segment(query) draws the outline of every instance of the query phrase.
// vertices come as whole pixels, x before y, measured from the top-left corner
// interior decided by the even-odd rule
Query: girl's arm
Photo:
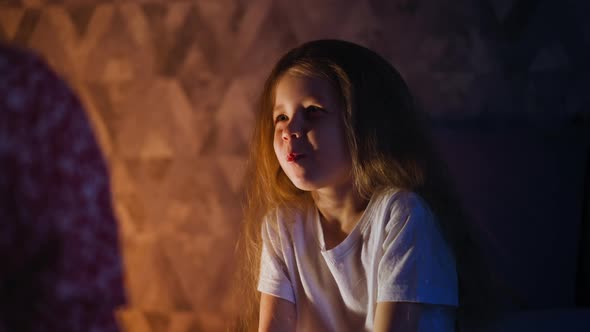
[[[387,332],[391,331],[400,332],[414,332],[418,330],[418,322],[421,314],[422,304],[418,303],[402,302],[378,302],[376,308],[373,332]]]
[[[259,324],[259,332],[271,332],[276,331],[295,332],[295,321],[296,315],[295,306],[292,302],[264,293],[261,294]]]

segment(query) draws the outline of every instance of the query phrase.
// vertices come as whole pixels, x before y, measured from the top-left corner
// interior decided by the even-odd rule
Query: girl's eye
[[[287,120],[288,118],[285,114],[282,114],[278,115],[275,119],[275,123],[276,123]]]
[[[311,105],[311,106],[306,107],[305,110],[308,112],[306,113],[315,114],[319,112],[324,110],[320,107]]]

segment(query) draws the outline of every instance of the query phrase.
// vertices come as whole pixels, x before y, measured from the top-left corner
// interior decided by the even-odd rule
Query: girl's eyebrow
[[[301,100],[300,103],[304,104],[307,103],[315,105],[322,105],[323,107],[324,103],[323,98],[316,97],[316,96],[311,95]],[[276,112],[283,111],[284,109],[284,105],[282,104],[278,104],[272,109],[273,113]]]
[[[281,111],[284,109],[284,106],[281,104],[277,105],[273,108],[272,112],[273,110],[273,113]]]

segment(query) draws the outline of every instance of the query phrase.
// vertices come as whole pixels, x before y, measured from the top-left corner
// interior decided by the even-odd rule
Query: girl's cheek
[[[282,137],[282,133],[279,131],[275,131],[274,136],[273,143],[273,147],[276,153],[278,154],[279,151],[283,142]]]
[[[283,126],[280,124],[275,127],[274,134],[275,141],[279,140],[279,142],[282,138],[282,132],[283,132],[281,127]]]
[[[279,158],[281,147],[280,149],[279,142],[275,139],[273,143],[273,149],[276,160],[280,163],[280,158]]]

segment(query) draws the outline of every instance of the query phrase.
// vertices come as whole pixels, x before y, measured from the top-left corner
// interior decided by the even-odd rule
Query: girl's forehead
[[[278,79],[274,91],[274,101],[275,105],[283,101],[287,101],[307,98],[310,99],[315,99],[319,101],[324,101],[338,99],[338,94],[332,83],[328,80],[317,75],[305,75],[298,73],[293,73],[287,72]]]

